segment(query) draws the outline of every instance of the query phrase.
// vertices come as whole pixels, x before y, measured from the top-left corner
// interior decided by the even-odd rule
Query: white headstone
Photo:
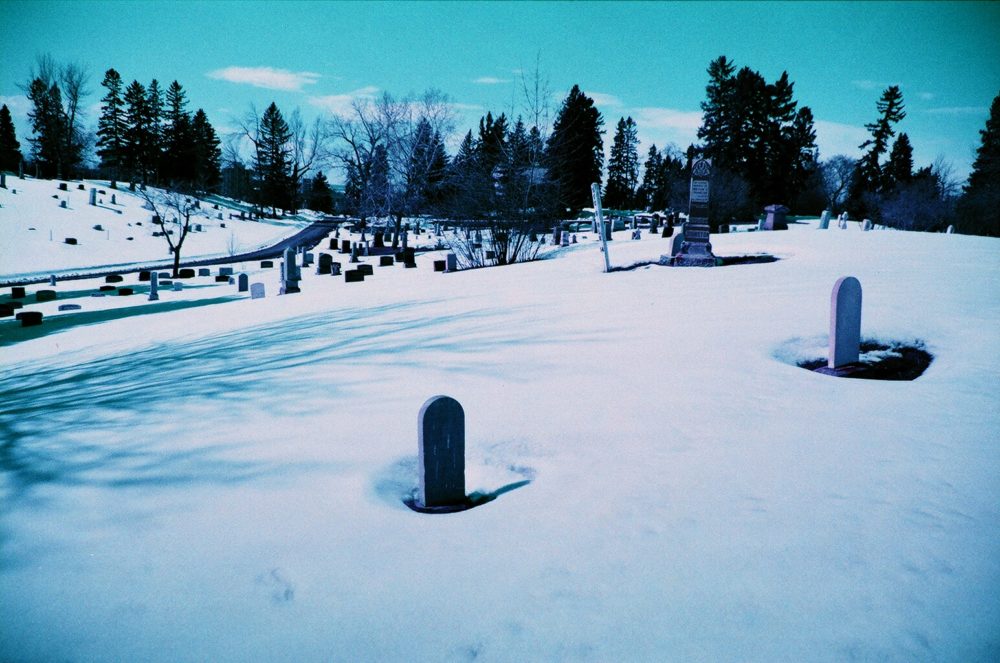
[[[260,282],[256,282],[250,285],[251,299],[260,299],[265,297],[265,287],[263,283]]]
[[[839,278],[833,288],[831,295],[831,303],[828,368],[836,368],[857,362],[859,357],[862,299],[862,288],[857,278],[848,276]]]
[[[831,214],[830,210],[823,210],[820,220],[819,224],[818,229],[828,229],[830,220]]]
[[[947,235],[948,234],[954,234],[955,230],[955,229],[954,225],[949,225],[946,230]]]
[[[872,222],[871,220],[867,218],[863,220],[862,229],[864,231],[870,231],[872,228]]]

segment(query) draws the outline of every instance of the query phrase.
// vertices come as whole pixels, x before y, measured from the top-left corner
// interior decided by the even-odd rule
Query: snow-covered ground
[[[780,232],[712,236],[718,256],[771,252],[779,262],[706,269],[651,266],[607,274],[593,238],[530,264],[445,274],[432,272],[434,254],[418,255],[418,270],[374,266],[375,275],[355,285],[305,269],[301,294],[277,297],[277,270],[248,269],[269,291],[261,301],[201,278],[149,305],[143,296],[90,299],[87,280],[56,286],[64,299],[36,306],[48,314],[42,327],[22,329],[10,318],[0,320],[0,660],[314,661],[581,660],[610,661],[997,660],[1000,656],[1000,246],[996,239],[852,229],[817,231],[814,224]],[[795,359],[824,355],[831,286],[843,274],[858,277],[864,289],[863,337],[923,341],[935,360],[913,383],[835,379],[797,368]],[[416,486],[417,412],[436,393],[454,396],[466,411],[467,489],[503,493],[484,506],[450,516],[415,514],[400,501]],[[620,232],[609,248],[615,265],[656,260],[670,241]],[[72,289],[85,311],[58,314]]]
[[[59,190],[59,181],[7,176],[7,189],[0,188],[0,279],[9,281],[102,268],[112,269],[132,263],[172,262],[167,241],[152,234],[163,229],[151,223],[152,213],[144,208],[145,200],[126,186],[111,190],[107,181],[66,181],[68,191]],[[241,221],[237,218],[242,207],[234,203],[233,207],[204,205],[191,222],[202,226],[202,231],[189,234],[182,248],[182,258],[225,257],[267,246],[295,233],[307,224],[301,220],[281,220]],[[100,190],[95,207],[88,204],[91,187]],[[78,245],[64,244],[67,237],[77,238]],[[65,200],[67,208],[59,207]]]

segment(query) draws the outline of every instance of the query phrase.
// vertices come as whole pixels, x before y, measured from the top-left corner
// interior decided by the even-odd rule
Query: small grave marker
[[[831,303],[828,368],[835,370],[858,362],[859,356],[862,300],[862,288],[857,278],[849,276],[837,280],[831,293]]]
[[[248,275],[245,273],[240,273],[237,278],[238,292],[247,292],[249,289]]]
[[[819,229],[825,230],[829,228],[829,225],[831,214],[830,210],[826,209],[828,210],[823,210],[820,220],[818,228]]]
[[[465,506],[467,502],[465,491],[465,420],[463,408],[455,399],[447,396],[434,396],[424,403],[418,415],[418,459],[419,485],[415,505],[419,508],[447,510]]]
[[[82,306],[78,304],[62,304],[58,306],[58,311],[66,311],[81,310]]]
[[[250,285],[251,299],[260,299],[265,298],[265,287],[264,283],[260,282],[256,282]]]
[[[148,301],[158,301],[159,299],[158,291],[159,285],[159,274],[153,271],[149,276],[150,287],[148,297]]]
[[[39,311],[23,311],[16,314],[15,319],[20,321],[22,327],[37,326],[42,324],[43,314]]]

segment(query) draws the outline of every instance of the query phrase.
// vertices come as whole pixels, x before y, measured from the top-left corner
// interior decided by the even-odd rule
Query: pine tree
[[[194,144],[191,126],[191,117],[186,110],[187,101],[185,91],[175,79],[167,89],[163,117],[164,121],[162,142],[163,148],[163,177],[169,181],[192,181],[194,177]]]
[[[708,65],[709,82],[706,88],[706,99],[701,105],[703,120],[697,134],[698,139],[704,142],[706,156],[713,159],[713,165],[717,168],[736,169],[741,159],[740,154],[741,150],[736,147],[735,141],[743,122],[736,111],[735,94],[736,96],[735,65],[724,56],[721,56]]]
[[[145,87],[134,79],[126,90],[124,97],[126,112],[125,147],[125,163],[132,183],[140,182],[144,184],[148,182],[150,170],[149,155],[151,138],[148,123],[148,113],[146,107],[147,100]]]
[[[97,154],[101,157],[101,167],[110,171],[112,178],[112,188],[120,178],[126,163],[126,114],[122,91],[122,80],[120,74],[113,68],[106,71],[102,85],[108,90],[102,101],[102,109],[98,124]]]
[[[196,112],[191,122],[191,169],[181,180],[190,183],[199,190],[214,191],[218,186],[221,179],[221,154],[220,141],[205,112],[199,108]]]
[[[291,202],[291,194],[289,190],[290,170],[288,144],[291,138],[291,130],[273,101],[262,115],[257,139],[255,164],[260,185],[260,204],[272,207],[272,214],[276,216],[278,207],[287,208]]]
[[[556,118],[547,146],[546,157],[548,176],[554,187],[554,192],[559,204],[573,213],[592,205],[591,184],[601,184],[603,161],[603,119],[592,100],[581,91],[578,85],[574,85],[561,106]]]
[[[163,96],[158,81],[154,78],[146,90],[145,115],[145,122],[148,134],[148,144],[145,157],[149,165],[151,176],[154,182],[160,183],[162,179],[164,152],[164,138],[163,115],[164,111]]]
[[[631,117],[623,118],[618,122],[609,157],[607,172],[608,179],[604,194],[604,206],[615,209],[628,209],[633,206],[638,182],[638,148],[637,127]]]
[[[981,142],[977,150],[969,180],[964,189],[964,194],[959,203],[959,214],[956,225],[962,232],[995,236],[1000,236],[1000,93],[991,102],[990,113],[984,129],[980,130]]]
[[[883,189],[888,191],[908,183],[913,177],[913,149],[907,134],[900,133],[893,145],[884,172]]]
[[[309,193],[307,205],[311,210],[319,212],[332,213],[333,209],[333,201],[332,192],[327,179],[321,171],[318,171],[312,182]]]
[[[856,216],[878,216],[877,202],[873,202],[873,198],[882,192],[885,180],[880,162],[881,156],[887,152],[889,141],[896,133],[892,126],[906,117],[904,108],[902,94],[898,86],[888,86],[877,103],[879,118],[875,122],[865,125],[872,136],[858,147],[866,151],[858,161],[848,197],[848,206]]]
[[[30,84],[28,90],[28,99],[32,106],[28,114],[33,136],[28,140],[32,147],[32,154],[39,174],[43,177],[54,177],[61,178],[68,165],[64,146],[67,140],[68,122],[62,106],[61,92],[57,84],[47,86],[41,78],[36,78]]]
[[[20,144],[16,138],[15,128],[8,107],[4,104],[0,109],[0,171],[7,171],[18,172],[22,161],[22,155],[20,151]]]

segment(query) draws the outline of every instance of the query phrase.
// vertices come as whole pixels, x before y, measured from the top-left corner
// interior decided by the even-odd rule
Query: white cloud
[[[621,100],[614,95],[597,92],[589,93],[591,92],[584,93],[591,98],[597,106],[604,106],[619,107],[623,105]]]
[[[367,86],[342,94],[318,96],[313,96],[308,98],[309,103],[336,115],[349,115],[352,109],[350,104],[357,99],[371,99],[380,89],[373,86]]]
[[[691,132],[693,137],[702,122],[702,111],[684,111],[675,109],[656,107],[642,107],[635,109],[634,118],[638,124],[656,128],[667,128]]]
[[[851,81],[852,85],[861,89],[866,90],[872,90],[880,87],[880,84],[876,82],[871,80],[866,79],[864,80],[855,80]]]
[[[860,145],[870,137],[868,131],[863,127],[821,120],[815,120],[814,125],[817,137],[816,142],[820,152],[820,158],[825,160],[835,155],[841,154],[855,159],[861,155]]]
[[[927,109],[925,112],[929,114],[938,115],[957,115],[980,114],[985,115],[988,113],[988,109],[984,107],[974,106],[961,106],[959,107],[943,107]]]
[[[919,92],[918,97],[923,100],[927,101],[931,100],[935,98],[935,94],[928,92]]]
[[[303,86],[316,83],[321,76],[317,73],[309,72],[293,72],[283,69],[278,69],[270,67],[243,67],[231,66],[226,68],[212,71],[205,74],[210,78],[241,84],[247,84],[267,89],[287,91],[301,91]]]
[[[495,77],[489,76],[484,76],[476,79],[471,82],[478,84],[489,85],[506,84],[512,81],[509,79],[503,79]]]

